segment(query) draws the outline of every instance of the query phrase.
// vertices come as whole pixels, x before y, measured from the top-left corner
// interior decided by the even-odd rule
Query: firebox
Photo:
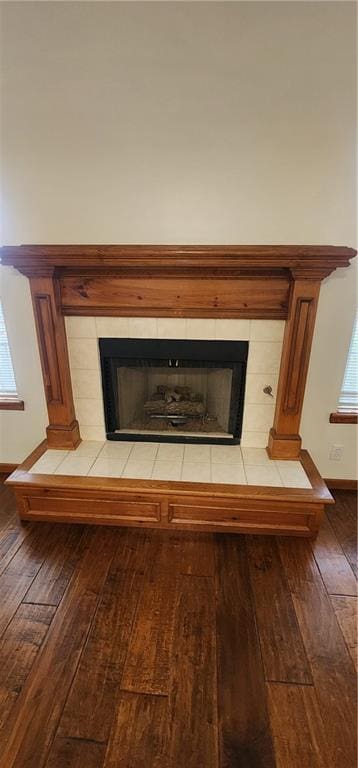
[[[102,338],[99,342],[107,440],[123,440],[204,443],[240,443],[242,424],[248,345],[248,341],[204,341],[190,340]]]

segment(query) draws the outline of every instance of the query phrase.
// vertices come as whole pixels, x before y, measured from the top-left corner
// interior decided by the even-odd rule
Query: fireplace
[[[191,340],[100,338],[99,343],[107,440],[140,440],[147,441],[240,444],[242,425],[248,345],[248,341],[201,341]]]

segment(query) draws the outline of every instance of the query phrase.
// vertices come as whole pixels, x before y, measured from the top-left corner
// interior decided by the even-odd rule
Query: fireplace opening
[[[248,346],[247,341],[212,341],[148,339],[99,339],[107,440],[133,440],[202,443],[239,443],[241,435]]]

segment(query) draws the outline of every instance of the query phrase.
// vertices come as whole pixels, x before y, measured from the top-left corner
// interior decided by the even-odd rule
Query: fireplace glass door
[[[248,342],[202,342],[182,340],[156,340],[100,339],[100,346],[107,435],[108,439],[172,441],[209,443],[240,442]]]

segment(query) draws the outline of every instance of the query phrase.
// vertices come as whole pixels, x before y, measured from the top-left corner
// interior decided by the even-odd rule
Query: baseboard
[[[7,474],[7,475],[11,474],[18,468],[18,464],[4,463],[0,463],[0,474]]]
[[[342,479],[325,479],[325,483],[330,490],[351,490],[357,492],[358,486],[358,480]]]

